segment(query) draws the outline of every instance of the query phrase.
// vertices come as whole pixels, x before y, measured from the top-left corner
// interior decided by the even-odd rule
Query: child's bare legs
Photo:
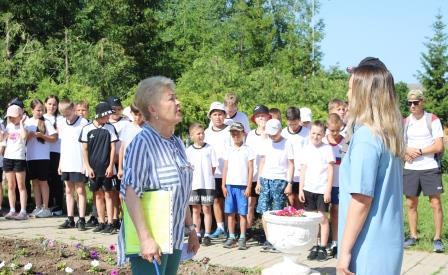
[[[114,221],[118,220],[119,216],[119,212],[120,210],[119,206],[120,202],[119,195],[119,191],[115,190],[111,191],[112,195],[113,213],[113,215],[112,216]]]
[[[257,200],[257,197],[252,197],[251,195],[248,199],[248,206],[247,223],[247,228],[250,228],[253,224],[255,217],[255,208]]]
[[[219,223],[223,223],[224,221],[223,207],[224,199],[222,198],[216,198],[215,197],[213,206],[216,222]]]
[[[232,214],[227,214],[228,228],[229,234],[229,238],[231,238],[235,239],[235,213],[230,213]]]
[[[98,214],[98,219],[99,223],[105,223],[105,212],[104,191],[100,189],[101,190],[96,191],[95,193],[97,210]]]
[[[15,172],[16,180],[17,178],[17,183],[19,190],[20,197],[21,211],[26,213],[27,197],[27,192],[25,184],[25,178],[26,176],[25,171],[21,171],[23,172]]]
[[[34,192],[34,196],[36,207],[37,208],[42,208],[42,195],[40,186],[40,182],[38,179],[34,179],[30,182],[32,182],[33,192]]]
[[[212,216],[211,205],[202,205],[202,209],[204,216],[204,220],[205,236],[207,236],[211,233],[212,223]]]
[[[114,198],[114,191],[105,191],[105,198],[107,215],[107,219],[109,224],[111,224],[113,223],[114,205],[113,200],[114,202],[113,196]]]
[[[84,183],[80,182],[79,183],[75,183],[76,189],[78,196],[78,206],[79,216],[80,218],[84,218],[85,217],[86,207],[86,191]]]
[[[331,205],[330,214],[331,223],[332,241],[332,246],[337,246],[338,234],[338,204],[333,204]]]
[[[247,216],[245,215],[239,215],[240,219],[240,238],[245,238],[246,234],[247,224]]]
[[[6,172],[6,177],[8,184],[8,199],[10,207],[10,211],[14,211],[15,213],[16,194],[16,181],[15,172]]]
[[[40,190],[42,196],[42,200],[43,208],[46,209],[48,208],[49,196],[49,190],[48,181],[37,181],[39,182]]]
[[[325,212],[317,211],[323,215],[323,218],[320,224],[321,232],[321,247],[326,247],[328,243],[329,233],[330,230],[329,221]]]
[[[66,197],[67,213],[68,217],[73,217],[74,215],[74,197],[75,185],[73,182],[65,181],[66,189]]]
[[[192,212],[193,223],[196,227],[196,231],[198,236],[200,235],[201,223],[201,215],[200,217],[201,211],[201,205],[192,205]]]

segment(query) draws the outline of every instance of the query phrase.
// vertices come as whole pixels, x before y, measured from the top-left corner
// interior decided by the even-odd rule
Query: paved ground
[[[0,236],[4,236],[10,238],[32,239],[42,237],[54,239],[71,244],[81,242],[87,245],[100,245],[107,246],[112,243],[116,243],[117,235],[109,235],[95,234],[90,231],[80,232],[75,229],[63,230],[57,229],[57,225],[63,222],[65,218],[32,219],[25,221],[8,221],[0,217]],[[249,249],[245,251],[240,251],[236,249],[226,249],[222,247],[222,240],[216,240],[212,246],[201,248],[195,259],[200,260],[205,257],[209,258],[211,264],[219,264],[225,266],[260,268],[268,267],[282,260],[281,255],[277,254],[261,252],[261,248],[252,243],[249,243]],[[406,251],[402,268],[402,274],[411,275],[423,275],[448,274],[448,255],[414,251]],[[324,274],[335,274],[335,267],[336,262],[333,258],[324,262],[306,261],[306,254],[299,256],[299,258],[303,263]]]

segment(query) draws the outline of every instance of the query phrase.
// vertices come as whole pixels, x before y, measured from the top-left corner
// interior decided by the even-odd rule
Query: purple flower
[[[119,275],[119,270],[115,268],[111,271],[110,275]]]
[[[81,249],[82,246],[81,243],[77,243],[73,246],[77,249]]]
[[[114,244],[110,244],[108,248],[110,252],[116,252],[116,245]]]
[[[55,245],[55,240],[50,240],[52,239],[48,240],[48,247],[54,247]]]
[[[90,258],[93,259],[98,259],[99,255],[99,253],[95,250],[91,250],[90,253]]]

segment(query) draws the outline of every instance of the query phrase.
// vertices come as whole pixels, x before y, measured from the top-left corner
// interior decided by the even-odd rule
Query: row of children
[[[247,249],[246,234],[254,222],[255,211],[260,214],[270,210],[280,210],[287,204],[310,211],[317,211],[322,213],[324,217],[321,224],[320,243],[314,247],[308,259],[326,260],[327,256],[326,248],[330,232],[332,232],[332,254],[336,255],[337,241],[338,169],[344,150],[344,146],[346,103],[337,99],[329,102],[329,113],[326,125],[319,121],[311,122],[311,111],[307,108],[290,107],[286,111],[287,126],[283,130],[280,120],[274,117],[275,113],[262,104],[254,107],[251,119],[257,127],[249,132],[245,126],[249,124],[243,113],[237,112],[238,98],[234,95],[225,95],[224,104],[217,102],[211,104],[208,114],[210,125],[206,129],[198,123],[192,124],[188,130],[193,144],[187,148],[187,155],[194,169],[193,180],[193,189],[190,201],[193,211],[193,220],[196,227],[201,228],[201,209],[204,215],[204,237],[198,233],[203,245],[210,245],[213,238],[217,238],[224,235],[224,213],[227,217],[228,237],[224,244],[227,249],[236,246],[240,249]],[[266,251],[276,251],[269,241],[265,241],[262,248]],[[212,206],[217,227],[212,234]],[[237,218],[239,219],[240,234],[237,242],[236,230]],[[326,215],[331,204],[331,231],[329,221]]]

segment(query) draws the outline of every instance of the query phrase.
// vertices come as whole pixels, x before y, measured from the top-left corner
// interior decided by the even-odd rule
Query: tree
[[[439,116],[445,125],[448,123],[448,46],[447,35],[445,31],[446,25],[443,21],[443,16],[439,13],[436,17],[436,19],[432,26],[434,32],[434,36],[428,39],[429,41],[425,43],[427,49],[427,53],[422,53],[421,60],[424,71],[418,71],[417,75],[425,90],[425,96],[427,104],[427,109]]]

